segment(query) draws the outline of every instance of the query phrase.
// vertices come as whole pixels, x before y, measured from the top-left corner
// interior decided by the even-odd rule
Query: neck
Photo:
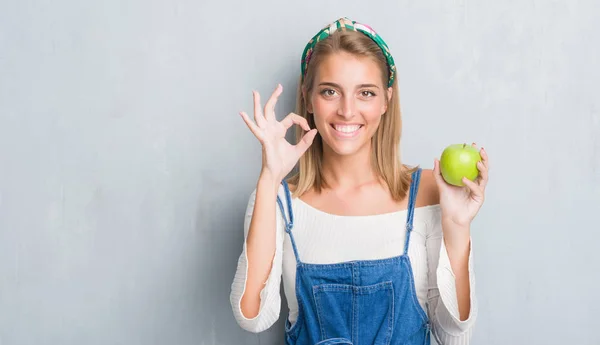
[[[379,180],[375,172],[372,167],[371,160],[371,149],[369,145],[352,155],[340,155],[334,152],[330,148],[325,147],[323,152],[322,173],[330,189],[352,189],[376,182]]]

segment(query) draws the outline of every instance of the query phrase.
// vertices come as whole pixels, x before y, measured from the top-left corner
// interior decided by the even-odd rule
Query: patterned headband
[[[301,65],[302,79],[304,79],[314,48],[318,42],[323,40],[338,30],[348,30],[361,32],[373,40],[381,49],[387,61],[389,75],[388,78],[388,87],[392,86],[395,78],[396,71],[396,67],[392,56],[387,45],[379,35],[369,26],[349,19],[347,17],[343,17],[325,27],[310,40],[304,50],[301,61]]]

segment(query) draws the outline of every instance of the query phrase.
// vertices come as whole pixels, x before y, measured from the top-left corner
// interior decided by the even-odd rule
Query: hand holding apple
[[[440,195],[440,206],[442,210],[442,217],[444,222],[448,222],[463,227],[468,227],[483,204],[485,190],[488,180],[489,163],[487,154],[482,147],[479,151],[475,145],[458,144],[448,146],[443,152],[439,160],[435,159],[433,172]]]

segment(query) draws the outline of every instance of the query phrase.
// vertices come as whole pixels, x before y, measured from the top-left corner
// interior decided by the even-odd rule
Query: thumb
[[[300,142],[296,145],[296,149],[299,155],[300,156],[304,154],[307,149],[311,146],[317,133],[317,129],[313,127],[313,129],[304,134]]]

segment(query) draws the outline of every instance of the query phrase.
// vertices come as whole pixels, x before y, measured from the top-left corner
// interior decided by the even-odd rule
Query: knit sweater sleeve
[[[251,194],[249,199],[244,217],[244,239],[241,253],[238,260],[235,275],[231,286],[230,301],[234,317],[239,326],[248,332],[258,333],[270,328],[279,318],[281,302],[280,289],[282,270],[282,254],[283,244],[284,222],[278,205],[274,202],[274,207],[276,207],[276,244],[275,255],[272,263],[271,270],[260,293],[260,303],[259,312],[254,318],[248,318],[244,316],[241,310],[241,301],[246,287],[248,268],[248,261],[246,249],[246,241],[254,208],[256,195],[256,189]],[[285,196],[281,185],[277,195],[285,202]]]
[[[478,310],[478,305],[475,293],[475,278],[473,266],[472,245],[469,251],[468,263],[470,294],[470,308],[467,320],[460,320],[459,315],[455,278],[444,242],[441,223],[441,212],[438,208],[433,213],[427,229],[427,243],[429,280],[428,301],[428,311],[432,325],[433,334],[440,345],[465,345],[470,344]]]

